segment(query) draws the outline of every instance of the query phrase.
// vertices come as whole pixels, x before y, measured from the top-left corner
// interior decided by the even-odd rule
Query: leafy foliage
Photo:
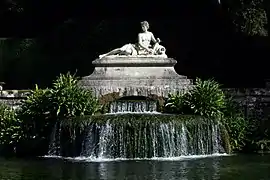
[[[269,121],[266,120],[264,109],[269,106],[263,101],[262,97],[258,96],[260,97],[253,98],[252,100],[248,100],[249,103],[247,109],[247,118],[248,122],[247,133],[247,146],[246,150],[249,151],[253,152],[264,151],[268,151],[269,147],[270,133],[269,128],[270,126]]]
[[[27,99],[22,102],[22,106],[21,107],[18,111],[18,116],[23,122],[23,128],[26,133],[27,131],[26,137],[27,135],[27,139],[38,139],[40,135],[42,139],[43,135],[43,134],[47,126],[49,126],[49,122],[48,120],[50,116],[49,112],[52,107],[50,100],[51,98],[50,89],[39,89],[37,85],[36,85],[35,89],[30,92],[30,95],[27,96]]]
[[[29,114],[30,117],[34,117],[41,116],[45,115],[48,110],[49,110],[50,106],[46,106],[49,104],[50,96],[50,90],[48,89],[39,89],[38,85],[36,85],[35,89],[31,91],[29,96],[27,96],[27,99],[23,101],[23,104],[21,108],[21,111],[26,114]]]
[[[34,143],[49,143],[50,135],[52,129],[58,121],[72,121],[76,116],[93,115],[99,108],[99,104],[96,98],[93,96],[91,91],[84,89],[78,85],[78,79],[73,75],[68,73],[64,75],[62,73],[53,83],[52,88],[43,89],[39,89],[37,85],[27,98],[27,99],[23,101],[19,113],[19,117],[23,122],[23,128],[26,133],[27,131],[27,141],[34,141]]]
[[[216,118],[220,120],[225,127],[229,136],[230,148],[233,151],[240,151],[245,145],[247,132],[248,122],[245,118],[243,112],[239,109],[241,109],[236,102],[234,102],[232,97],[226,97],[225,93],[222,91],[221,87],[218,83],[213,80],[208,80],[204,81],[197,78],[194,88],[193,88],[185,93],[179,93],[170,95],[165,106],[168,113],[187,114],[191,114],[203,116],[209,118]]]
[[[222,110],[225,106],[225,96],[219,84],[213,80],[208,80],[204,81],[198,78],[197,77],[195,84],[195,88],[194,88],[187,92],[186,101],[187,106],[189,106],[194,113],[202,116],[213,117],[221,116],[222,114]]]
[[[18,119],[14,110],[8,106],[4,104],[0,104],[0,143],[1,145],[10,146],[10,145],[13,146],[17,144],[23,136],[23,132],[20,125],[21,125],[21,121]]]
[[[264,1],[262,0],[251,0],[249,1],[239,0],[237,1],[229,1],[230,8],[229,11],[233,19],[233,23],[235,26],[237,31],[242,32],[248,35],[256,35],[267,36],[268,33],[266,29],[267,21],[267,15],[263,5]]]
[[[228,131],[230,142],[230,144],[232,151],[241,151],[246,144],[248,122],[244,116],[243,111],[242,113],[241,109],[237,103],[233,101],[234,100],[230,97],[231,98],[226,98],[226,108],[223,109],[223,116],[224,114],[223,123]]]
[[[258,142],[254,143],[256,147],[255,146],[256,150],[261,151],[268,151],[269,153],[270,149],[270,140],[262,139],[264,140],[259,140]]]
[[[170,95],[165,106],[173,109],[175,111],[173,112],[182,113],[190,113],[203,116],[210,117],[222,116],[222,110],[225,106],[225,96],[218,83],[213,80],[208,80],[204,81],[198,78],[197,78],[195,83],[195,87],[183,94]]]
[[[21,108],[24,114],[27,114],[33,118],[40,117],[42,116],[46,118],[66,118],[87,115],[92,115],[99,110],[99,107],[97,99],[93,97],[92,92],[81,87],[77,85],[78,79],[73,75],[69,73],[65,75],[61,74],[53,83],[52,88],[48,89],[40,89],[36,85],[36,89],[32,91],[30,96],[24,101]]]
[[[89,90],[84,89],[81,87],[77,85],[79,79],[69,73],[65,75],[61,74],[58,78],[53,84],[53,88],[51,89],[52,99],[51,99],[53,106],[53,111],[58,117],[63,118],[75,117],[77,116],[92,115],[99,110],[100,107],[99,107],[97,99],[93,97],[92,92]]]
[[[173,113],[182,114],[184,113],[185,105],[186,105],[185,101],[186,103],[185,94],[184,92],[178,92],[175,94],[169,94],[169,96],[166,102],[164,110],[168,113]]]

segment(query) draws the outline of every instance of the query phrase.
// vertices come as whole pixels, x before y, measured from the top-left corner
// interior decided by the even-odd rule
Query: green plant
[[[230,144],[232,151],[239,151],[243,150],[243,149],[246,144],[247,132],[248,122],[244,116],[244,114],[241,109],[238,103],[234,101],[232,97],[227,97],[225,102],[225,106],[222,111],[223,113],[223,123],[225,126],[228,132],[230,141]]]
[[[244,116],[238,103],[234,102],[232,97],[226,96],[218,83],[211,79],[204,81],[198,78],[197,77],[196,82],[194,87],[185,93],[171,94],[168,99],[165,106],[166,112],[170,112],[178,114],[189,114],[189,113],[206,117],[210,119],[215,118],[220,121],[227,131],[222,134],[228,134],[229,138],[230,146],[231,151],[238,151],[242,150],[246,142],[247,128],[248,123]]]
[[[10,107],[4,104],[1,104],[0,102],[0,144],[6,146],[16,146],[16,144],[20,141],[23,136],[23,132],[21,126],[21,122],[17,117],[15,111]]]
[[[29,116],[33,119],[42,117],[45,118],[49,118],[60,119],[86,115],[92,115],[100,109],[99,103],[95,97],[93,97],[92,92],[89,90],[84,89],[77,85],[79,79],[69,73],[65,75],[61,74],[53,83],[52,88],[43,89],[39,89],[37,85],[27,98],[27,99],[22,102],[21,113]]]
[[[239,114],[233,117],[226,117],[224,121],[227,130],[230,138],[230,143],[232,151],[241,151],[245,145],[246,143],[246,134],[247,122],[245,118]]]
[[[165,103],[164,112],[168,113],[172,113],[181,114],[185,113],[184,110],[185,104],[186,106],[185,101],[185,93],[183,92],[178,92],[174,94],[169,94],[168,97],[167,101]]]
[[[27,96],[27,99],[22,101],[21,107],[19,111],[19,116],[23,123],[23,129],[26,134],[26,143],[30,143],[32,147],[36,147],[42,145],[46,147],[46,143],[48,145],[52,129],[55,127],[56,123],[65,124],[69,125],[67,130],[70,132],[70,137],[64,137],[67,139],[73,138],[76,127],[75,129],[74,125],[75,117],[95,114],[100,108],[99,104],[97,99],[93,96],[91,91],[83,88],[78,85],[78,78],[68,73],[64,75],[62,73],[53,83],[52,88],[43,89],[39,89],[38,86]]]
[[[228,1],[229,8],[229,12],[232,18],[233,24],[235,25],[236,31],[244,33],[248,35],[254,35],[267,36],[267,32],[266,28],[267,22],[267,16],[264,5],[264,0],[252,0],[248,1],[240,0],[232,1]]]
[[[98,101],[92,94],[92,91],[88,90],[85,89],[79,86],[78,85],[78,78],[74,76],[76,75],[72,75],[69,73],[65,74],[67,75],[60,74],[60,76],[53,82],[53,86],[51,90],[51,100],[53,107],[52,113],[53,111],[57,117],[64,118],[65,118],[88,115],[92,115],[97,112],[100,108]]]
[[[37,85],[36,85],[35,89],[31,91],[26,100],[23,100],[22,103],[21,107],[18,111],[18,116],[23,122],[23,128],[26,133],[27,131],[26,135],[27,139],[33,139],[44,138],[44,132],[46,135],[46,127],[48,127],[50,123],[49,118],[50,120],[51,114],[50,112],[52,108],[51,99],[51,94],[52,96],[50,89],[39,89]]]
[[[170,94],[165,105],[165,108],[166,112],[171,112],[181,114],[187,114],[185,113],[199,115],[207,117],[220,117],[223,115],[222,110],[225,106],[225,96],[219,84],[213,80],[208,80],[204,81],[198,78],[197,77],[194,87],[188,91],[183,93]]]
[[[254,142],[255,146],[256,146],[256,150],[261,151],[270,151],[270,140],[263,139],[261,140],[257,141],[259,142]]]
[[[257,96],[253,101],[247,109],[247,120],[248,124],[247,131],[247,138],[246,136],[247,146],[245,150],[246,150],[250,152],[255,152],[267,150],[267,146],[269,145],[263,143],[263,142],[268,141],[270,136],[269,131],[269,121],[266,120],[266,117],[264,113],[264,108],[265,108],[267,104],[265,104],[262,98],[263,97]],[[264,146],[264,148],[261,147]]]
[[[222,116],[222,110],[225,106],[225,96],[221,88],[220,84],[213,80],[212,79],[204,81],[198,78],[197,78],[195,83],[195,87],[188,91],[186,95],[185,96],[185,102],[186,106],[190,107],[194,114],[197,114],[202,116],[211,117],[218,117]]]

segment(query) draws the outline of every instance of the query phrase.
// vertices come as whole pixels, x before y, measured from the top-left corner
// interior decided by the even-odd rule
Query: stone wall
[[[270,115],[270,88],[249,88],[243,89],[232,88],[228,89],[224,89],[226,93],[231,94],[235,101],[239,102],[244,111],[246,116],[253,118],[265,120],[268,120]]]
[[[30,91],[31,90],[4,90],[0,91],[0,103],[2,103],[10,106],[16,108],[20,105],[21,100],[25,99],[27,95]]]

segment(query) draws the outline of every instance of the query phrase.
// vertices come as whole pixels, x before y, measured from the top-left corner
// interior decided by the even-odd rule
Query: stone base
[[[193,82],[185,77],[187,76],[178,75],[175,71],[173,66],[176,64],[176,60],[170,58],[154,57],[119,57],[109,58],[105,57],[105,58],[95,60],[93,63],[96,66],[94,72],[89,76],[84,77],[80,80],[79,84],[83,87],[88,89],[92,89],[96,96],[98,97],[113,93],[117,93],[120,97],[127,96],[144,96],[149,97],[153,95],[163,97],[167,97],[169,93],[173,93],[177,91],[181,91],[191,87]]]

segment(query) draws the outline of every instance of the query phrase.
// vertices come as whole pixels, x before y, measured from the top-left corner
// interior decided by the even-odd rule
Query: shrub
[[[264,6],[264,2],[263,0],[259,0],[241,1],[237,0],[235,1],[228,1],[228,5],[229,9],[228,9],[230,16],[231,16],[237,32],[241,32],[248,35],[254,35],[267,36],[268,34],[266,27],[267,23],[267,14]]]
[[[53,83],[52,88],[46,89],[39,89],[37,85],[35,89],[31,93],[23,103],[21,108],[23,113],[33,118],[41,117],[46,118],[55,118],[60,119],[79,116],[88,115],[92,115],[100,109],[99,104],[96,98],[92,96],[92,91],[84,89],[77,85],[79,79],[69,73],[65,75],[61,74]]]
[[[183,94],[170,95],[165,106],[172,109],[176,112],[181,112],[186,113],[186,112],[207,117],[213,117],[222,116],[222,110],[225,106],[225,96],[219,84],[213,80],[209,80],[203,81],[201,79],[197,78],[195,83],[195,87]]]
[[[51,115],[50,112],[52,105],[50,100],[51,92],[50,94],[50,89],[39,89],[37,85],[36,85],[35,89],[30,92],[30,95],[27,96],[27,99],[22,101],[22,103],[21,107],[18,111],[18,115],[19,117],[23,122],[23,128],[26,133],[27,140],[32,139],[44,138],[44,132],[46,135],[46,129],[49,125],[50,124],[48,120],[49,120]]]
[[[193,114],[203,116],[209,118],[217,118],[217,120],[220,120],[225,127],[229,135],[230,147],[232,151],[238,151],[242,150],[246,142],[247,128],[248,124],[240,108],[237,103],[233,101],[231,97],[226,97],[219,84],[213,80],[209,80],[203,81],[197,78],[194,88],[184,93],[171,94],[168,99],[166,103],[165,108],[166,112],[170,113],[183,114]]]
[[[69,73],[65,74],[66,75],[61,74],[53,83],[52,88],[43,89],[39,89],[38,86],[27,96],[27,99],[22,102],[22,105],[19,111],[19,115],[23,122],[23,127],[25,132],[27,132],[27,143],[31,142],[34,147],[38,146],[36,143],[44,145],[49,143],[50,135],[55,124],[60,121],[71,123],[72,119],[77,116],[92,115],[99,110],[99,104],[96,98],[93,96],[91,91],[82,88],[77,84],[79,79]]]
[[[169,96],[166,102],[165,103],[165,107],[163,108],[166,113],[167,113],[184,114],[185,112],[184,113],[185,109],[184,111],[186,105],[185,102],[185,93],[183,92],[178,92],[175,94],[171,94],[167,95]]]
[[[228,132],[230,141],[231,150],[234,151],[239,151],[243,150],[243,149],[246,144],[247,132],[248,122],[244,116],[244,114],[238,104],[234,101],[233,101],[232,97],[227,97],[225,103],[225,107],[223,110],[223,123],[225,126]]]
[[[1,104],[0,102],[0,144],[4,146],[5,147],[15,147],[16,145],[20,140],[23,136],[23,133],[21,127],[21,122],[17,117],[15,111],[10,107],[4,104]]]
[[[66,118],[71,117],[88,115],[92,115],[97,112],[100,108],[97,99],[92,95],[92,91],[84,89],[81,87],[77,85],[79,79],[69,73],[65,75],[61,74],[58,78],[53,84],[52,93],[52,101],[54,106],[54,110],[57,116]]]
[[[187,106],[189,106],[194,113],[203,116],[210,117],[214,117],[221,116],[222,114],[222,110],[225,106],[225,96],[219,84],[213,80],[208,80],[204,81],[198,78],[197,77],[195,84],[195,88],[194,88],[189,91],[188,92],[186,96],[186,102]]]

